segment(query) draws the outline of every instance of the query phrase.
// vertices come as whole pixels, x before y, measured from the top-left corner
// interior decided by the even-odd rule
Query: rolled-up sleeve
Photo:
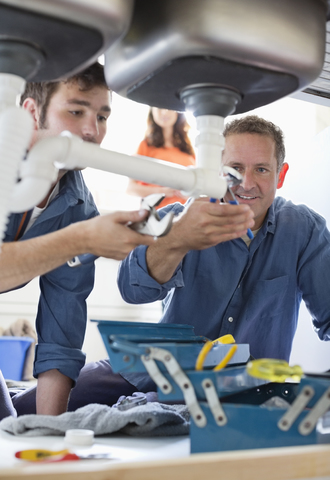
[[[85,335],[87,311],[86,300],[93,287],[94,279],[94,262],[77,268],[71,268],[67,265],[62,266],[46,275],[40,277],[40,297],[36,322],[36,327],[38,335],[38,343],[36,350],[34,369],[34,377],[51,369],[56,369],[76,382],[81,369],[85,363],[85,355],[81,350]]]
[[[133,250],[127,258],[121,262],[118,274],[118,286],[123,299],[128,303],[136,304],[143,303],[150,303],[159,300],[163,300],[173,288],[184,287],[183,277],[181,268],[183,264],[179,264],[171,279],[164,284],[160,284],[149,275],[146,263],[146,253],[147,247],[141,246]]]
[[[35,377],[44,372],[55,369],[75,382],[81,369],[84,365],[86,356],[81,350],[84,340],[87,318],[87,307],[86,300],[93,288],[94,282],[95,267],[93,262],[76,268],[70,268],[67,263],[40,277],[40,295],[36,320],[36,328],[38,336],[38,343],[36,349],[34,372]],[[83,180],[81,172],[69,171],[61,180],[60,194],[50,204],[27,233],[25,238],[31,238],[64,228],[68,225],[95,217],[98,213],[95,203]]]

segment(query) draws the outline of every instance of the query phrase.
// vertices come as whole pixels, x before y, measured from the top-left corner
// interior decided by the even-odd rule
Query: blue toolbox
[[[192,453],[307,445],[325,443],[330,443],[330,374],[304,374],[299,366],[290,367],[285,361],[269,359],[251,359],[248,344],[236,344],[231,335],[212,341],[194,334],[194,328],[188,325],[168,324],[157,324],[138,322],[98,321],[98,326],[114,372],[147,372],[157,385],[159,401],[171,403],[186,403],[191,417],[190,435]]]

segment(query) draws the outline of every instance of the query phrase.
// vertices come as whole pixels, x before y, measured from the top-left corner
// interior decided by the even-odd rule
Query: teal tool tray
[[[169,338],[173,339],[173,341],[198,341],[205,342],[207,337],[199,336],[195,336],[194,329],[191,325],[179,324],[156,323],[140,322],[118,321],[108,320],[91,320],[92,322],[96,322],[106,347],[107,346],[110,335],[116,335],[136,337],[136,339],[148,341],[149,337],[156,337],[165,340]]]
[[[141,355],[147,355],[149,346],[161,348],[170,351],[177,360],[183,369],[194,369],[197,357],[203,346],[208,339],[202,336],[195,336],[193,327],[188,325],[174,324],[153,324],[141,322],[111,321],[103,321],[91,320],[97,322],[99,330],[108,353],[110,362],[114,372],[145,372],[145,368],[141,360]],[[218,364],[228,352],[232,345],[218,344],[213,346],[212,350],[208,354],[204,364],[204,368],[212,368]],[[231,365],[244,364],[249,360],[250,356],[249,345],[245,344],[239,344],[235,355],[229,363]],[[167,371],[163,363],[157,361],[157,365],[161,371]]]
[[[308,433],[300,430],[304,424],[308,426],[309,421],[307,416],[316,411],[329,393],[330,378],[326,375],[320,376],[307,375],[299,384],[283,383],[269,383],[241,392],[237,392],[221,398],[223,413],[228,421],[221,427],[217,426],[213,415],[200,386],[203,377],[192,379],[200,406],[208,421],[204,428],[199,428],[193,420],[190,427],[191,453],[200,453],[249,449],[299,446],[330,443],[330,410],[325,414],[320,411],[318,419]],[[305,409],[298,414],[287,428],[279,427],[281,420],[292,408],[298,396],[305,397],[304,387],[311,388],[313,392]],[[288,407],[282,407],[278,404],[266,405],[274,397],[285,400],[289,403]],[[160,401],[164,400],[161,395]]]
[[[193,327],[185,325],[106,321],[99,321],[98,326],[108,353],[112,367],[117,372],[145,372],[147,368],[158,387],[159,400],[163,402],[186,403],[190,413],[191,423],[190,427],[191,453],[211,452],[246,449],[310,445],[330,442],[330,374],[306,374],[299,384],[282,383],[276,384],[247,375],[245,363],[249,360],[249,346],[239,344],[232,364],[219,371],[214,371],[213,367],[219,363],[228,351],[230,345],[216,343],[206,357],[203,370],[195,371],[195,362],[207,338],[194,335]]]

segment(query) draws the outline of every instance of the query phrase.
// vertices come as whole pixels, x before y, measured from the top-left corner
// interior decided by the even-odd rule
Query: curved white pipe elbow
[[[24,161],[21,170],[21,181],[16,184],[12,197],[11,204],[11,211],[15,213],[24,211],[32,208],[37,205],[45,198],[52,186],[57,181],[59,169],[54,164],[58,161],[62,160],[67,154],[69,146],[69,139],[62,137],[51,137],[38,141],[30,151],[26,161]]]
[[[209,197],[217,199],[221,199],[225,196],[228,187],[227,182],[224,177],[220,176],[218,171],[204,168],[195,168],[196,182],[192,191],[187,193],[195,198],[201,195],[206,195]]]
[[[23,212],[33,208],[41,202],[46,196],[49,191],[52,184],[48,179],[40,178],[34,178],[30,177],[25,179],[24,182],[20,182],[16,185],[15,190],[15,196],[13,199],[13,203],[11,206],[11,213],[17,213]]]

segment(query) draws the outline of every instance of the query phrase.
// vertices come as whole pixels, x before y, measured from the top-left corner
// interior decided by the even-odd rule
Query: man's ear
[[[280,171],[278,179],[277,188],[278,189],[282,187],[285,179],[286,174],[289,168],[289,167],[288,163],[284,163]]]
[[[39,110],[36,103],[34,99],[30,97],[29,97],[25,99],[22,105],[22,107],[26,110],[30,112],[34,121],[34,129],[37,130],[38,128],[40,114],[39,116]]]

